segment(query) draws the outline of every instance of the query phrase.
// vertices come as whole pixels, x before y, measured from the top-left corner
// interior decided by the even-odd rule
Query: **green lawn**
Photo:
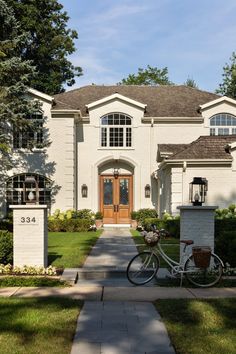
[[[27,299],[0,298],[0,353],[7,354],[69,354],[71,350],[72,341],[75,331],[77,318],[82,305],[82,301],[61,298]]]
[[[179,240],[175,238],[167,238],[161,240],[161,244],[163,249],[167,254],[169,256],[176,261],[179,261]],[[131,230],[132,235],[137,247],[138,251],[140,252],[148,249],[148,246],[144,243],[143,238],[144,237],[140,235],[140,232],[135,230]],[[164,260],[160,257],[160,266],[162,267],[166,267],[168,266]]]
[[[103,231],[99,230],[98,231],[86,232],[77,232],[73,233],[65,232],[49,232],[48,237],[48,261],[50,265],[57,267],[70,268],[81,267],[83,264],[88,254],[90,253],[91,249]]]
[[[236,313],[236,302],[233,297],[232,299],[191,300],[186,299],[170,300],[156,300],[155,305],[162,317],[167,328],[172,344],[173,344],[177,354],[213,354],[217,353],[224,354],[236,354],[236,338],[235,333],[236,327],[235,323]]]

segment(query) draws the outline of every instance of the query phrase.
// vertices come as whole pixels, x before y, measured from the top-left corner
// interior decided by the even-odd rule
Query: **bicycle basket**
[[[201,268],[205,268],[209,267],[211,255],[211,248],[208,246],[197,246],[192,248],[192,252],[194,260],[196,267]]]
[[[144,237],[144,240],[147,245],[151,247],[154,247],[158,242],[160,238],[159,233],[160,232],[155,231],[155,233],[151,231],[152,232],[148,232]]]

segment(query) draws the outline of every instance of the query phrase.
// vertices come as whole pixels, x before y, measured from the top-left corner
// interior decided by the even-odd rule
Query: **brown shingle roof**
[[[69,91],[64,93],[58,94],[54,96],[55,102],[53,109],[80,109],[83,116],[87,115],[86,109],[86,105],[111,95],[117,93],[144,104],[147,104],[145,116],[150,117],[192,117],[201,116],[198,110],[200,105],[204,104],[220,97],[215,94],[185,86],[137,86],[133,85],[101,86],[92,85]]]
[[[227,136],[201,136],[196,140],[189,144],[184,146],[181,144],[183,148],[180,152],[178,148],[177,148],[173,155],[168,158],[171,160],[183,160],[194,159],[198,160],[209,159],[223,159],[232,160],[232,157],[227,148],[226,149],[227,145],[233,142],[236,142],[236,136],[229,135]]]

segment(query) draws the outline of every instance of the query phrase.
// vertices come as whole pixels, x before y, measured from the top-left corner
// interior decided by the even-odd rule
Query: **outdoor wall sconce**
[[[23,183],[23,199],[24,203],[29,204],[36,204],[38,201],[38,184],[34,176],[27,176],[26,175],[25,180]]]
[[[206,178],[198,177],[194,177],[192,182],[189,185],[189,201],[195,206],[201,206],[205,201],[205,197],[207,193],[208,187],[208,180],[207,182]]]
[[[114,168],[113,173],[113,174],[116,180],[118,178],[119,174],[119,169],[118,168]]]
[[[146,184],[145,189],[145,198],[150,198],[151,193],[151,189],[149,184]]]
[[[81,186],[81,190],[82,198],[87,198],[88,196],[88,188],[86,184],[84,184]]]

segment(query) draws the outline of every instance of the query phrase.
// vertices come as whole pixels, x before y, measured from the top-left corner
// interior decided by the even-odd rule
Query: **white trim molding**
[[[53,97],[39,91],[31,88],[30,89],[29,87],[28,92],[34,96],[35,96],[50,102],[53,102],[54,98]]]
[[[222,103],[225,102],[230,104],[236,106],[236,100],[233,99],[226,96],[223,96],[219,98],[202,105],[200,105],[200,109],[203,110],[207,109],[211,107]]]
[[[87,109],[89,110],[99,105],[102,105],[114,100],[119,100],[130,104],[134,106],[136,106],[144,110],[146,110],[145,109],[147,105],[139,102],[117,93],[116,93],[99,100],[98,100],[86,105]]]

